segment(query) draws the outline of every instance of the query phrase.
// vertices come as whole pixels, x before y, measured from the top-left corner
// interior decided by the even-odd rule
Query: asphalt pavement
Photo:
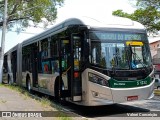
[[[85,120],[95,119],[102,120],[106,119],[109,120],[113,120],[126,119],[126,120],[130,119],[134,119],[134,117],[129,117],[131,118],[125,117],[122,118],[118,117],[108,117],[110,116],[102,117],[104,116],[98,117],[85,117],[75,116],[71,118],[61,117],[63,118],[55,117],[48,117],[43,114],[43,112],[47,112],[49,111],[53,113],[55,113],[60,110],[58,110],[52,106],[45,106],[40,102],[30,97],[26,96],[26,95],[11,89],[2,85],[1,87],[0,85],[0,120],[70,120],[74,119]],[[151,111],[158,110],[159,112],[160,108],[160,90],[156,90],[156,96],[151,100],[142,101],[138,101],[131,103],[129,103],[129,105],[134,106],[150,109]],[[157,118],[147,118],[151,120],[153,119],[159,119],[159,117]],[[104,110],[109,108],[109,106],[107,106]],[[142,120],[142,118],[137,118],[136,116],[136,119],[138,119]],[[118,107],[120,110],[122,105],[119,107]],[[70,111],[67,112],[70,114]],[[127,103],[126,105],[123,106],[127,106]],[[112,105],[111,108],[113,107]],[[128,107],[127,110],[129,107],[128,105]],[[45,117],[42,116],[44,115]],[[50,113],[49,115],[51,115]],[[144,119],[146,120],[146,118]],[[11,116],[13,117],[10,117]]]

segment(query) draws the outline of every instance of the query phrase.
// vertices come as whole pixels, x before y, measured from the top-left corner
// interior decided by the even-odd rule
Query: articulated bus
[[[26,87],[29,91],[33,90],[53,96],[57,99],[64,99],[67,101],[77,104],[87,106],[95,106],[111,104],[152,98],[154,94],[153,95],[154,84],[153,69],[149,45],[145,27],[139,23],[126,18],[114,17],[100,20],[88,17],[82,17],[80,18],[73,18],[67,19],[63,22],[37,35],[18,44],[13,48],[6,52],[4,58],[4,79],[6,79],[8,83],[15,83],[21,86]]]

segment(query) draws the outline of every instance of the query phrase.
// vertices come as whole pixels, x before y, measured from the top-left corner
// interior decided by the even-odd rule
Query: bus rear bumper
[[[153,82],[149,85],[141,87],[135,88],[129,88],[123,89],[125,88],[121,89],[123,88],[111,88],[112,95],[113,99],[113,102],[116,103],[128,102],[138,100],[150,99],[154,97],[154,92],[153,94],[154,88],[154,81],[151,81]]]

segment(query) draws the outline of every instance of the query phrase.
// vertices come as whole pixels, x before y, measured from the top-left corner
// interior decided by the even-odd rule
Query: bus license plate
[[[138,96],[127,96],[127,101],[129,101],[138,100]]]

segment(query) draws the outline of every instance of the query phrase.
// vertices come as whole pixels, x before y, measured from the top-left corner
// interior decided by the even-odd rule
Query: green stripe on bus
[[[147,77],[147,78],[139,80],[123,80],[119,81],[121,80],[116,80],[112,78],[109,80],[109,86],[112,88],[130,88],[143,86],[148,85],[151,83],[151,77]]]

